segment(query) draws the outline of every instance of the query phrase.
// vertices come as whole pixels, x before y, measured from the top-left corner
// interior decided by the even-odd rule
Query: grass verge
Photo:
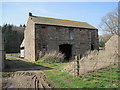
[[[42,63],[39,65],[41,65],[49,67],[54,68],[54,69],[44,71],[47,77],[46,81],[48,82],[46,83],[50,83],[51,86],[55,88],[118,88],[118,81],[108,81],[103,79],[107,79],[118,80],[118,69],[116,68],[105,70],[101,71],[103,72],[94,73],[89,76],[93,77],[97,77],[101,79],[89,78],[83,77],[79,77],[75,76],[68,74],[70,73],[65,72],[61,72],[62,68],[63,67],[69,63],[55,63],[51,64],[47,63]],[[114,74],[114,77],[110,78],[109,79],[109,75],[111,71],[113,73],[112,77]],[[97,76],[98,74],[99,76],[99,77]]]

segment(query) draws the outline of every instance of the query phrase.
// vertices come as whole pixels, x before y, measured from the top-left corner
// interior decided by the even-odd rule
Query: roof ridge
[[[77,21],[65,19],[54,18],[48,17],[36,16],[31,16],[34,17],[41,18],[52,19],[57,20],[70,21],[83,23],[88,23],[86,22]]]
[[[71,20],[62,19],[56,18],[44,17],[40,16],[36,16],[33,15],[29,17],[33,17],[32,21],[36,23],[45,24],[58,25],[63,26],[67,26],[78,27],[85,28],[98,29],[86,22],[83,22]]]

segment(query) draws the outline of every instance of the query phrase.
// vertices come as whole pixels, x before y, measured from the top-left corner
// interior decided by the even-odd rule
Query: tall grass
[[[108,67],[114,65],[115,63],[117,67],[118,63],[118,54],[116,53],[111,52],[111,54],[109,51],[109,53],[103,50],[104,51],[91,51],[90,53],[90,51],[85,54],[85,56],[84,56],[79,60],[80,66],[80,71],[79,69],[80,73],[80,74],[84,74],[91,71],[95,71],[100,69]],[[76,61],[71,62],[68,66],[66,66],[63,70],[63,71],[68,72],[72,74],[76,74],[77,69],[77,65]]]
[[[64,58],[64,54],[61,53],[56,51],[52,51],[52,52],[47,53],[41,58],[36,62],[41,63],[58,63],[63,62]]]
[[[86,52],[86,54],[79,60],[80,66],[80,70],[79,70],[81,74],[88,73],[86,72],[94,71],[104,68],[115,65],[118,67],[118,59],[120,56],[120,54],[118,52],[118,47],[119,43],[118,41],[118,37],[117,35],[113,35],[115,36],[111,37],[109,41],[105,44],[106,46],[105,45],[105,50],[98,51],[94,50],[96,51],[90,51]],[[62,70],[68,72],[72,74],[76,74],[76,68],[77,66],[76,61],[74,61],[72,62]],[[120,40],[120,37],[119,38]]]

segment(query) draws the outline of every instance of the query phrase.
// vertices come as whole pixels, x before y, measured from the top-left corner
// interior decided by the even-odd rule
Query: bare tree
[[[118,27],[118,8],[117,8],[112,12],[108,13],[107,15],[103,17],[100,24],[99,23],[99,27],[102,29],[100,30],[107,32],[111,34],[119,34]]]
[[[105,47],[105,43],[109,40],[112,35],[110,34],[102,34],[104,35],[99,35],[99,46],[101,47]]]

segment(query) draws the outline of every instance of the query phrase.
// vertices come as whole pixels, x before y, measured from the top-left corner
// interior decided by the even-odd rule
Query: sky
[[[75,21],[86,22],[92,25],[97,28],[101,21],[102,17],[103,17],[108,13],[113,11],[118,5],[118,3],[116,2],[2,2],[4,3],[0,3],[0,7],[2,7],[2,15],[0,16],[0,20],[2,20],[2,22],[0,22],[0,26],[1,25],[8,23],[6,24],[11,24],[19,26],[21,24],[26,24],[27,22],[29,12],[33,12],[31,13],[36,16],[48,17],[62,19],[73,20]],[[100,35],[103,32],[99,32]]]

